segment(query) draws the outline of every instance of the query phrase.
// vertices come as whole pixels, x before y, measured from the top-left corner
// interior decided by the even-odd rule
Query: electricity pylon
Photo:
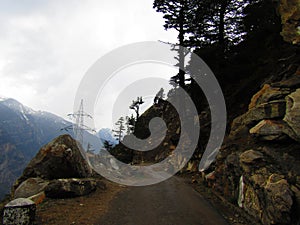
[[[60,130],[64,130],[68,131],[71,129],[73,129],[75,137],[75,139],[81,143],[81,144],[83,148],[84,138],[84,132],[87,131],[96,132],[95,130],[89,127],[84,124],[84,118],[91,118],[92,120],[92,116],[84,112],[83,101],[83,99],[82,98],[79,109],[78,111],[67,115],[76,123],[62,129]]]

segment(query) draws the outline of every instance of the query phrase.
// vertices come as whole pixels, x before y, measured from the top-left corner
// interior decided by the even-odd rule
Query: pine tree
[[[126,134],[128,135],[134,132],[135,126],[136,121],[133,115],[129,116],[131,117],[127,116],[126,118],[126,122],[127,128]]]
[[[244,16],[243,12],[245,7],[249,4],[249,0],[242,1],[236,0],[203,0],[198,2],[196,11],[193,24],[191,28],[191,35],[189,38],[190,44],[199,47],[203,47],[209,45],[217,45],[222,53],[226,52],[230,46],[235,45],[242,41],[245,34],[243,24],[243,20]]]
[[[137,97],[137,100],[133,100],[132,103],[129,107],[131,109],[135,111],[136,115],[136,121],[137,121],[139,117],[139,113],[140,105],[142,105],[144,102],[142,98],[143,97]]]
[[[157,12],[162,12],[164,15],[165,22],[164,26],[166,30],[171,29],[175,29],[178,33],[178,41],[177,45],[178,57],[178,62],[179,70],[178,74],[171,78],[171,83],[177,84],[184,89],[185,86],[185,72],[182,70],[185,66],[185,59],[184,61],[185,56],[184,47],[188,47],[187,36],[189,35],[191,26],[190,22],[192,22],[191,17],[193,17],[194,11],[197,1],[189,0],[155,0],[153,6]]]
[[[164,96],[165,98],[164,90],[162,87],[156,95],[154,99],[154,104],[159,104],[162,99],[163,101]]]
[[[116,140],[121,141],[124,134],[125,129],[124,118],[122,117],[120,117],[118,121],[114,124],[118,127],[116,128],[118,129],[112,130],[114,133],[115,138],[116,136]]]

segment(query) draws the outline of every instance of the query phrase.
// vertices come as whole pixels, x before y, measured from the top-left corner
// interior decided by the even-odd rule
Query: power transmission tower
[[[75,124],[69,126],[62,129],[63,130],[70,131],[68,130],[73,129],[75,137],[75,139],[81,143],[81,144],[83,148],[84,138],[84,132],[87,131],[95,132],[95,130],[89,127],[84,124],[84,118],[91,118],[92,120],[92,116],[84,112],[83,101],[83,99],[82,98],[79,109],[78,111],[68,115],[74,122],[75,120]]]

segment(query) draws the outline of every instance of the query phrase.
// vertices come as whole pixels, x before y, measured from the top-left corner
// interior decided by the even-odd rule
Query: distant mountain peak
[[[4,101],[8,99],[6,96],[0,95],[0,101]]]

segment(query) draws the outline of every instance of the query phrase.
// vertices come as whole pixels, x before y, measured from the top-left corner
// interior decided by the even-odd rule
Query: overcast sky
[[[0,0],[0,95],[2,96],[14,98],[35,110],[45,110],[56,114],[65,118],[68,113],[72,112],[75,94],[80,81],[90,66],[99,58],[113,49],[133,42],[162,40],[172,42],[176,42],[176,32],[164,31],[162,13],[157,13],[152,7],[153,0],[26,0],[22,1],[10,0]],[[109,123],[102,123],[100,127],[108,127]],[[105,114],[101,120],[106,121]],[[117,94],[111,93],[112,97]]]

